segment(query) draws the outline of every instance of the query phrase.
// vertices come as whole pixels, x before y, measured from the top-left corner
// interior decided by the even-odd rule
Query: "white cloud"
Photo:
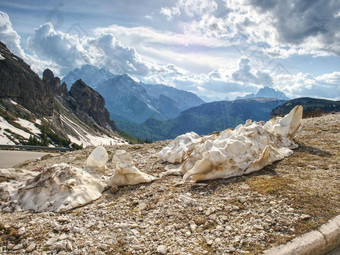
[[[251,65],[248,63],[250,62],[248,58],[246,58],[242,57],[239,62],[239,69],[232,73],[232,77],[235,81],[240,82],[256,84],[265,86],[269,86],[273,85],[273,81],[272,77],[268,73],[264,71],[260,71],[260,70],[255,73],[251,70]]]
[[[184,14],[190,17],[199,16],[209,13],[213,12],[217,9],[217,5],[215,1],[203,0],[178,0],[174,7],[165,7],[161,8],[160,13],[166,16],[168,20],[172,20],[175,16],[180,16],[178,15]]]
[[[153,64],[142,59],[137,53],[134,48],[125,46],[116,39],[112,34],[106,33],[99,33],[94,37],[84,36],[80,38],[76,35],[59,31],[56,31],[51,23],[46,23],[35,30],[34,36],[28,39],[28,47],[31,51],[40,56],[57,64],[60,68],[61,75],[65,75],[68,71],[85,64],[92,64],[109,69],[113,72],[118,74],[125,73],[140,75],[147,75],[153,67]]]
[[[4,43],[5,43],[8,48],[15,54],[22,58],[25,58],[25,54],[20,45],[20,37],[17,32],[13,29],[9,17],[6,13],[0,11],[0,40]]]

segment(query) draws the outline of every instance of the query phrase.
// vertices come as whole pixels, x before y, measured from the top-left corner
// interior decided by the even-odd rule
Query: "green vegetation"
[[[303,114],[303,118],[316,117],[318,117],[326,113],[335,112],[339,112],[340,110],[340,101],[335,101],[322,99],[310,98],[299,98],[288,101],[272,110],[271,115],[272,117],[279,116],[283,116],[290,112],[294,107],[298,105],[302,105],[304,109]]]
[[[57,134],[52,131],[50,125],[45,122],[40,125],[36,124],[35,125],[41,130],[40,139],[37,139],[37,137],[33,135],[31,135],[27,143],[26,142],[27,145],[44,146],[48,146],[51,142],[61,147],[69,147],[71,143],[72,142],[68,139],[63,138]],[[71,147],[76,150],[81,149],[83,147],[72,143]]]
[[[197,133],[200,135],[204,135],[229,128],[233,128],[240,124],[244,124],[247,119],[251,119],[257,121],[263,120],[264,121],[269,120],[269,112],[275,107],[282,104],[284,100],[262,99],[246,99],[248,100],[227,101],[223,101],[204,104],[184,111],[176,118],[163,121],[150,118],[142,124],[132,123],[124,121],[115,120],[116,127],[121,130],[140,138],[154,141],[170,139],[173,139],[179,135],[192,131]]]
[[[152,140],[150,139],[143,139],[136,137],[135,137],[128,133],[124,131],[120,130],[119,131],[118,130],[119,134],[119,135],[129,142],[131,144],[137,144],[152,143]]]

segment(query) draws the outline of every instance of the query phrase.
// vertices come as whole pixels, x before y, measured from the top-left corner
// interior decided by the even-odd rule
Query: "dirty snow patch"
[[[221,178],[227,178],[251,173],[286,157],[293,153],[292,149],[297,147],[292,138],[299,128],[303,110],[302,106],[297,106],[288,114],[282,118],[276,118],[266,122],[268,123],[247,121],[245,125],[239,125],[234,130],[228,129],[216,135],[205,136],[201,138],[195,133],[188,133],[178,137],[166,147],[157,154],[164,161],[182,163],[179,167],[178,171],[184,174],[183,179],[185,180],[189,178],[198,181]]]
[[[29,138],[31,134],[20,129],[16,127],[15,127],[9,123],[2,117],[0,115],[0,129],[1,127],[0,133],[3,137],[4,136],[6,132],[8,135],[12,135],[6,131],[4,130],[7,129],[11,131],[11,132],[19,135],[27,139]]]
[[[24,127],[31,131],[32,133],[37,134],[41,134],[41,133],[40,129],[35,126],[34,123],[33,123],[29,121],[24,119],[18,118],[19,119],[15,121],[15,122],[19,124],[23,127]]]
[[[6,59],[0,52],[0,60],[5,60]]]
[[[1,200],[10,200],[2,205],[2,209],[9,211],[32,210],[36,212],[49,211],[62,212],[84,205],[99,198],[106,186],[101,180],[82,169],[77,167],[71,166],[65,163],[62,163],[46,168],[38,175],[23,182],[4,182],[0,183],[0,188],[2,195]]]

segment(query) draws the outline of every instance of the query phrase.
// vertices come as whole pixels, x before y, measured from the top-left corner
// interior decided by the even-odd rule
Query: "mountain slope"
[[[248,118],[257,121],[264,121],[269,119],[271,110],[286,101],[281,100],[262,98],[253,98],[255,99],[250,99],[231,101],[222,101],[209,103],[194,107],[184,111],[176,118],[165,121],[161,121],[153,119],[148,120],[141,125],[118,121],[116,123],[117,127],[138,137],[147,139],[158,140],[171,139],[181,134],[192,131],[202,135],[211,133],[215,131],[220,131],[229,128],[233,128],[239,124],[244,123]]]
[[[277,116],[285,115],[286,114],[297,105],[302,105],[304,108],[304,117],[317,115],[321,115],[323,113],[328,113],[333,111],[336,112],[340,112],[340,101],[335,101],[323,99],[320,99],[304,97],[305,98],[299,98],[288,101],[272,110],[271,115],[272,117]]]
[[[0,42],[0,53],[2,57],[0,60],[0,100],[6,98],[10,98],[21,105],[39,116],[51,115],[53,113],[54,99],[48,88],[44,85],[36,73],[34,73],[26,63],[20,58],[13,54],[7,49],[6,45]],[[44,107],[40,106],[44,105]]]
[[[115,120],[126,120],[134,122],[140,123],[144,121],[149,118],[163,119],[161,112],[154,106],[155,100],[150,96],[148,94],[144,88],[137,83],[127,75],[119,75],[111,79],[104,81],[101,85],[97,87],[97,91],[103,95],[104,95],[106,101],[106,105],[110,113],[111,118]]]
[[[72,90],[76,92],[72,94],[67,91],[66,83],[60,84],[60,79],[54,76],[53,72],[48,69],[44,71],[42,81],[30,68],[25,62],[10,52],[3,43],[0,43],[0,52],[2,57],[0,63],[0,139],[0,144],[23,144],[32,143],[44,145],[59,146],[68,146],[72,143],[85,146],[90,145],[108,144],[120,142],[121,140],[116,133],[116,128],[114,124],[109,118],[105,105],[104,99],[97,93],[84,84],[78,85],[79,82],[73,85]]]
[[[80,79],[84,82],[89,86],[93,88],[97,88],[101,83],[111,78],[115,77],[116,76],[107,70],[102,68],[100,70],[98,67],[90,65],[84,65],[80,68],[77,68],[70,72],[63,78],[61,82],[65,82],[67,85],[69,89],[73,83]]]
[[[163,120],[173,118],[178,116],[180,112],[187,109],[205,103],[199,97],[192,93],[180,90],[164,85],[148,85],[137,81],[126,74],[122,75],[115,75],[104,69],[100,69],[94,66],[86,65],[78,69],[76,69],[69,73],[62,81],[67,83],[68,85],[73,84],[76,80],[81,79],[90,86],[102,94],[106,101],[111,118],[115,120],[123,120],[133,122],[141,123],[152,117],[156,119]]]
[[[205,103],[203,100],[193,93],[181,90],[168,86],[160,84],[150,85],[152,84],[142,84],[142,85],[150,95],[156,98],[158,98],[162,95],[166,96],[176,102],[178,108],[182,111]]]
[[[274,89],[266,86],[266,87],[261,88],[256,94],[252,93],[247,95],[243,97],[237,97],[236,100],[243,99],[253,98],[257,97],[268,98],[273,98],[283,100],[290,100],[283,92]]]

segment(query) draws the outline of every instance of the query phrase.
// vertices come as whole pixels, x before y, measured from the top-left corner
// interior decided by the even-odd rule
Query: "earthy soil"
[[[227,179],[212,180],[202,183],[182,182],[182,176],[165,176],[149,184],[141,184],[133,186],[116,187],[106,191],[100,199],[80,208],[64,213],[0,212],[0,253],[24,254],[29,251],[35,254],[193,254],[258,254],[264,250],[287,241],[301,234],[317,228],[340,212],[340,114],[331,114],[320,117],[303,119],[301,131],[297,134],[295,139],[299,146],[291,156],[251,175]],[[144,172],[159,177],[169,164],[162,162],[154,155],[170,142],[164,141],[143,145],[125,145],[118,148],[130,151],[137,167]],[[56,156],[44,156],[42,160],[27,162],[16,168],[40,171],[44,167],[63,162],[78,166],[85,166],[86,159],[93,148],[89,148],[79,151],[69,152]],[[106,147],[110,158],[118,147]],[[112,163],[107,163],[108,169],[113,168]]]

